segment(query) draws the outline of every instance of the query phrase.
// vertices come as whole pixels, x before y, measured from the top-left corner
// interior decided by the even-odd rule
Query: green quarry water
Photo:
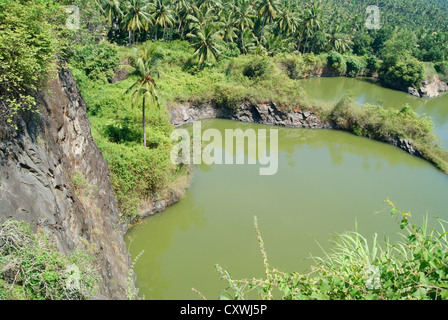
[[[448,93],[442,93],[440,97],[434,98],[421,98],[415,97],[407,93],[386,88],[369,80],[365,80],[343,77],[335,77],[333,78],[313,78],[301,80],[302,86],[309,97],[326,102],[335,102],[349,91],[353,92],[357,100],[361,104],[380,104],[387,108],[393,108],[398,109],[402,108],[405,104],[409,104],[414,110],[420,114],[425,114],[431,117],[434,123],[434,127],[436,134],[440,137],[441,143],[448,150]]]
[[[330,250],[332,237],[337,233],[356,230],[371,240],[375,232],[381,237],[396,238],[399,227],[384,200],[389,198],[402,210],[411,211],[415,223],[420,223],[425,215],[448,219],[448,178],[427,162],[389,145],[339,131],[325,130],[277,128],[225,120],[202,121],[202,129],[215,128],[224,134],[224,129],[279,129],[279,165],[277,174],[272,176],[259,176],[259,165],[199,165],[195,167],[192,184],[184,199],[162,213],[149,217],[130,231],[126,238],[132,258],[142,253],[135,265],[139,294],[146,299],[201,299],[191,288],[197,289],[209,299],[218,299],[228,285],[214,267],[218,263],[235,278],[263,277],[263,264],[253,223],[256,215],[271,265],[287,271],[306,271],[312,263],[309,256],[323,256],[321,247]],[[312,96],[325,100],[336,99],[346,88],[354,91],[360,101],[371,102],[381,97],[387,106],[410,101],[416,110],[446,118],[436,126],[441,133],[445,131],[448,106],[444,97],[429,101],[416,101],[411,97],[358,80],[342,78],[323,78],[304,81],[305,90]],[[444,106],[432,101],[441,101]]]

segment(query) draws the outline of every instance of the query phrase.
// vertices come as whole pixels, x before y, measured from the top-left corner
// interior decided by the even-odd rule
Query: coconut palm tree
[[[110,27],[111,26],[112,26],[114,22],[116,22],[118,18],[124,17],[123,16],[123,12],[121,6],[120,0],[99,0],[96,2],[100,5],[101,10],[105,17]]]
[[[95,0],[103,16],[105,17],[110,28],[111,36],[114,37],[118,29],[119,31],[121,20],[123,19],[124,15],[120,1],[121,0]]]
[[[298,20],[297,13],[292,10],[290,1],[285,1],[284,5],[282,7],[279,11],[278,17],[276,21],[276,25],[278,30],[287,36],[290,34],[295,32]]]
[[[253,8],[251,4],[250,0],[236,0],[235,7],[235,26],[239,29],[240,33],[241,45],[241,52],[246,55],[247,51],[246,48],[245,39],[250,35],[252,35],[252,31],[250,29],[247,33],[246,30],[254,27],[254,20],[253,22],[254,15]]]
[[[173,3],[174,9],[174,14],[177,27],[177,32],[181,34],[182,39],[184,35],[184,30],[188,22],[187,20],[187,16],[191,13],[192,7],[189,1],[190,0],[178,0]]]
[[[202,6],[201,9],[194,5],[192,5],[191,8],[191,12],[187,15],[187,19],[190,26],[190,30],[194,30],[195,28],[202,27],[208,22],[210,21],[214,21],[215,15],[215,10],[206,6]]]
[[[152,24],[152,17],[149,12],[150,12],[150,4],[145,0],[129,0],[126,4],[126,10],[127,12],[124,18],[126,29],[129,33],[129,43],[130,45],[135,43],[135,31],[148,30],[150,22]]]
[[[241,34],[242,40],[242,46],[240,49],[243,54],[245,54],[255,52],[258,45],[258,40],[250,28],[246,28]]]
[[[142,99],[143,146],[146,148],[146,132],[145,109],[145,103],[150,102],[151,106],[160,107],[158,99],[156,80],[160,74],[159,69],[160,63],[163,58],[163,54],[160,48],[153,44],[151,45],[145,45],[138,48],[134,48],[135,51],[130,60],[130,64],[134,69],[131,75],[136,77],[136,81],[126,90],[125,94],[132,94],[132,103],[135,104]]]
[[[349,50],[350,46],[354,44],[353,43],[349,34],[345,33],[343,28],[340,24],[336,24],[332,33],[328,35],[329,39],[327,43],[328,50],[332,50],[342,54]]]
[[[207,21],[204,25],[196,25],[196,26],[192,33],[188,33],[187,37],[191,38],[191,42],[192,46],[196,49],[194,56],[199,57],[198,66],[199,64],[201,71],[208,60],[216,60],[220,53],[220,48],[217,42],[220,40],[222,32],[215,23]]]
[[[260,0],[258,6],[258,12],[260,16],[262,19],[262,25],[261,29],[260,40],[262,39],[265,25],[269,22],[275,19],[277,14],[278,8],[278,4],[277,0]]]
[[[303,23],[302,22],[305,31],[306,30],[307,37],[304,45],[303,54],[305,53],[310,35],[313,30],[318,29],[320,28],[321,22],[321,12],[320,8],[316,5],[313,5],[313,6],[307,9],[304,16]]]
[[[163,34],[162,39],[166,38],[165,37],[167,27],[171,27],[173,26],[175,21],[173,12],[169,5],[167,5],[166,1],[160,0],[155,0],[154,8],[153,9],[152,18],[156,27],[155,30],[155,35],[154,39],[157,40],[157,32],[158,26],[163,27]]]
[[[207,10],[211,9],[215,10],[220,8],[222,4],[219,0],[198,0],[196,1],[196,5],[199,9],[203,9]]]
[[[233,42],[234,39],[237,38],[235,22],[234,17],[232,13],[229,13],[222,16],[223,21],[219,23],[219,24],[223,31],[222,32],[222,39],[225,41],[229,42]]]

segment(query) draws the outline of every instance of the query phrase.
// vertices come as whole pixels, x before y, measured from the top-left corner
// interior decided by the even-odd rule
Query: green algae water
[[[139,294],[146,299],[201,299],[193,287],[210,299],[219,299],[228,285],[214,268],[217,263],[237,278],[263,277],[264,269],[253,222],[256,215],[270,264],[285,271],[306,272],[312,262],[309,256],[323,256],[322,249],[331,249],[331,238],[338,233],[356,230],[370,240],[376,232],[381,240],[385,237],[396,239],[399,228],[384,200],[390,199],[401,209],[412,213],[413,222],[420,224],[425,215],[448,219],[448,177],[427,162],[390,145],[338,131],[282,128],[223,120],[202,121],[202,129],[215,128],[224,134],[224,129],[279,129],[279,161],[277,174],[272,176],[259,176],[259,165],[199,165],[195,167],[191,187],[182,200],[162,213],[148,218],[128,232],[126,239],[132,258],[141,253],[135,265]],[[310,96],[332,102],[350,88],[361,103],[373,103],[381,98],[385,106],[393,107],[408,102],[416,111],[433,115],[439,135],[447,131],[448,108],[445,96],[431,100],[418,99],[365,82],[346,78],[307,79],[303,85]],[[448,142],[448,133],[444,139]]]
[[[420,114],[425,114],[431,117],[434,123],[434,127],[436,134],[440,137],[441,143],[448,150],[448,93],[441,93],[441,97],[431,98],[421,98],[415,97],[407,93],[398,91],[384,87],[367,79],[365,80],[343,77],[336,77],[332,78],[313,78],[301,80],[301,84],[304,90],[310,98],[326,102],[334,103],[349,91],[352,91],[355,97],[360,104],[365,104],[365,103],[382,105],[386,108],[390,108],[401,109],[406,103]]]
[[[375,234],[392,237],[399,229],[384,200],[391,199],[403,210],[411,211],[416,222],[420,222],[425,214],[447,218],[448,198],[446,194],[448,187],[448,177],[440,172],[427,162],[389,145],[337,131],[279,128],[279,170],[275,176],[259,176],[259,165],[201,165],[196,167],[192,184],[184,199],[162,213],[148,218],[129,232],[126,238],[133,258],[142,253],[135,266],[138,287],[141,295],[148,299],[200,299],[191,289],[196,288],[209,299],[218,299],[227,285],[216,270],[214,265],[218,264],[226,269],[236,278],[263,277],[263,265],[253,224],[253,220],[256,215],[271,264],[286,271],[305,271],[310,264],[309,255],[319,256],[322,252],[319,246],[331,248],[330,238],[337,233],[356,230],[369,238]],[[265,126],[222,120],[203,121],[203,128],[230,129],[269,128]]]

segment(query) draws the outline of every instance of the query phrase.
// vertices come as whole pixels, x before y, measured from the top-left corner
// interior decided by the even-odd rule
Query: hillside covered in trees
[[[413,86],[418,89],[422,80],[437,72],[446,82],[448,71],[447,57],[448,47],[448,6],[446,1],[437,0],[379,1],[323,1],[235,0],[231,1],[211,0],[150,1],[146,0],[99,0],[95,2],[78,1],[67,2],[81,7],[81,31],[76,32],[71,44],[75,44],[80,41],[84,44],[106,39],[119,45],[133,45],[150,40],[155,41],[187,40],[195,50],[196,64],[200,70],[220,59],[250,54],[273,56],[288,53],[304,56],[308,60],[313,60],[316,55],[328,54],[325,63],[340,73],[352,76],[363,75],[362,69],[367,69],[366,75],[379,74],[386,84],[401,90]],[[367,23],[373,20],[377,24],[373,27]],[[373,5],[378,9],[367,9]],[[346,59],[342,55],[351,56]]]

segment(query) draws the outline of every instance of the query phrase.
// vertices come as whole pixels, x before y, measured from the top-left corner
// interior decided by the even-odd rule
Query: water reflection
[[[372,80],[364,79],[356,79],[344,77],[338,77],[334,78],[314,78],[301,80],[301,84],[310,98],[334,103],[349,91],[353,92],[357,101],[361,104],[380,104],[387,108],[401,109],[407,103],[417,112],[421,114],[426,114],[431,117],[435,125],[435,133],[440,136],[443,146],[448,147],[448,94],[446,93],[436,98],[418,98],[406,93],[383,87],[378,83]]]

